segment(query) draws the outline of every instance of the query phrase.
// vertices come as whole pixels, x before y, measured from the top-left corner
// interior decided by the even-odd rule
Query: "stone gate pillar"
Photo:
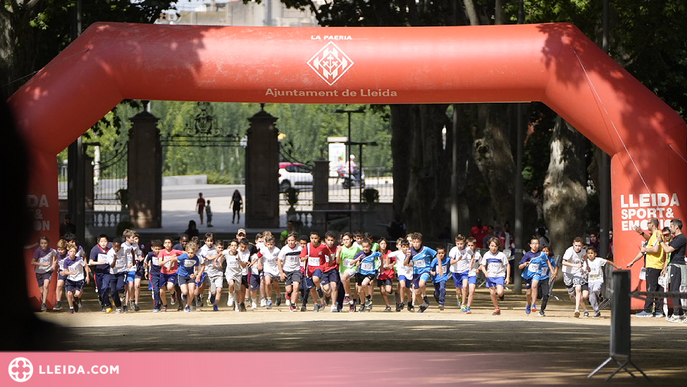
[[[246,175],[245,193],[246,228],[275,229],[279,227],[279,197],[278,180],[279,154],[278,131],[274,124],[277,119],[262,109],[249,119],[250,126],[247,132],[247,143],[245,161]]]
[[[162,178],[162,149],[160,141],[160,135],[157,125],[158,118],[149,113],[147,109],[130,119],[132,123],[128,148],[128,175],[129,209],[130,219],[135,228],[161,228],[161,202],[162,196],[161,192]]]

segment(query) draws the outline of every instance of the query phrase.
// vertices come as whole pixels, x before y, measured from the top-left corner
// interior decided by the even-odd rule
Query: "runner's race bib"
[[[352,262],[354,261],[351,259],[344,259],[343,263],[345,267],[351,267],[353,266]]]
[[[361,265],[361,270],[366,271],[373,271],[374,269],[374,263],[372,262],[363,262]]]
[[[309,257],[308,261],[308,265],[311,266],[320,266],[320,258],[318,257]]]
[[[424,259],[419,259],[421,260],[415,260],[414,262],[414,266],[417,267],[421,268],[426,267],[426,263]]]

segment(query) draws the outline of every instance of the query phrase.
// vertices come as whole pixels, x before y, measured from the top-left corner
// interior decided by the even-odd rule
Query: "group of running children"
[[[488,250],[480,254],[474,238],[458,234],[449,253],[443,245],[433,249],[423,245],[422,234],[416,232],[396,241],[396,251],[391,251],[384,237],[375,243],[369,234],[327,232],[323,241],[317,230],[300,237],[295,233],[286,234],[283,247],[278,249],[274,234],[268,231],[256,236],[255,244],[249,243],[244,229],[240,229],[237,238],[226,243],[210,232],[205,234],[204,243],[183,235],[177,245],[169,238],[151,241],[150,252],[144,254],[137,232],[125,230],[122,238],[110,240],[102,234],[88,256],[70,233],[58,242],[56,250],[50,249],[48,237],[41,237],[32,262],[42,297],[42,311],[46,311],[50,285],[53,275],[57,271],[56,301],[53,310],[60,310],[65,289],[70,314],[79,311],[84,284],[93,278],[103,312],[139,311],[141,280],[147,277],[154,301],[154,312],[167,312],[168,306],[166,293],[170,293],[170,303],[187,313],[206,303],[218,312],[225,281],[228,285],[227,306],[240,312],[247,311],[246,302],[255,310],[259,305],[268,309],[282,304],[281,282],[285,287],[285,302],[291,311],[306,311],[309,298],[313,299],[315,312],[324,311],[329,304],[331,312],[350,311],[371,311],[375,279],[385,305],[384,311],[391,312],[390,296],[394,296],[396,312],[407,311],[422,313],[430,306],[426,288],[433,285],[435,298],[440,311],[445,309],[447,283],[451,277],[455,285],[458,305],[463,313],[470,314],[480,271],[484,275],[494,307],[492,315],[500,315],[499,302],[509,281],[511,269],[506,255],[500,251],[500,240],[494,237],[488,241]],[[542,299],[539,315],[543,317],[548,298],[550,278],[556,278],[556,263],[547,247],[539,251],[539,240],[534,237],[520,263],[527,289],[527,314],[537,311],[536,300]],[[606,262],[589,249],[581,257],[579,248],[572,254],[564,256],[564,273],[569,266],[575,274],[565,278],[568,286],[577,297],[576,317],[579,317],[579,305],[591,290],[597,296],[601,286],[591,288],[598,280],[601,266]],[[593,306],[598,317],[598,303]],[[354,278],[355,288],[350,287]]]

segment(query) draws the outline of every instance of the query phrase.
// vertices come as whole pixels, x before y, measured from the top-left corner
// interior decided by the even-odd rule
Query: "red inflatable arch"
[[[615,256],[621,265],[636,255],[639,238],[631,229],[638,223],[646,230],[646,220],[653,215],[663,219],[686,217],[680,203],[685,199],[687,170],[686,127],[681,117],[618,65],[573,25],[560,24],[422,28],[279,28],[175,26],[100,23],[92,26],[10,98],[22,132],[33,151],[29,204],[35,211],[35,234],[47,234],[54,241],[58,236],[58,211],[56,155],[123,99],[288,103],[369,103],[380,104],[508,102],[540,101],[548,105],[612,157],[612,192],[615,239]],[[33,294],[36,280],[29,280]]]

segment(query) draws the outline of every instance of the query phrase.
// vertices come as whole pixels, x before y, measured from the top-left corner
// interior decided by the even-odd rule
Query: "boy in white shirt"
[[[498,303],[498,299],[504,295],[504,285],[509,283],[510,271],[510,266],[507,258],[503,253],[498,250],[500,246],[500,240],[494,236],[488,241],[489,251],[484,254],[480,263],[480,268],[487,278],[486,286],[490,289],[490,294],[494,307],[493,315],[501,315]]]
[[[593,317],[597,318],[601,317],[598,299],[604,280],[602,267],[607,263],[611,265],[616,269],[621,269],[615,263],[602,258],[598,258],[595,251],[592,247],[588,247],[586,253],[586,258],[584,269],[584,271],[588,272],[588,285],[590,294],[589,301],[595,313]]]
[[[466,312],[467,308],[467,302],[469,279],[470,265],[475,251],[466,247],[466,239],[464,235],[458,234],[455,239],[456,246],[449,251],[450,265],[449,270],[452,276],[455,285],[458,305],[461,307],[461,311]]]

